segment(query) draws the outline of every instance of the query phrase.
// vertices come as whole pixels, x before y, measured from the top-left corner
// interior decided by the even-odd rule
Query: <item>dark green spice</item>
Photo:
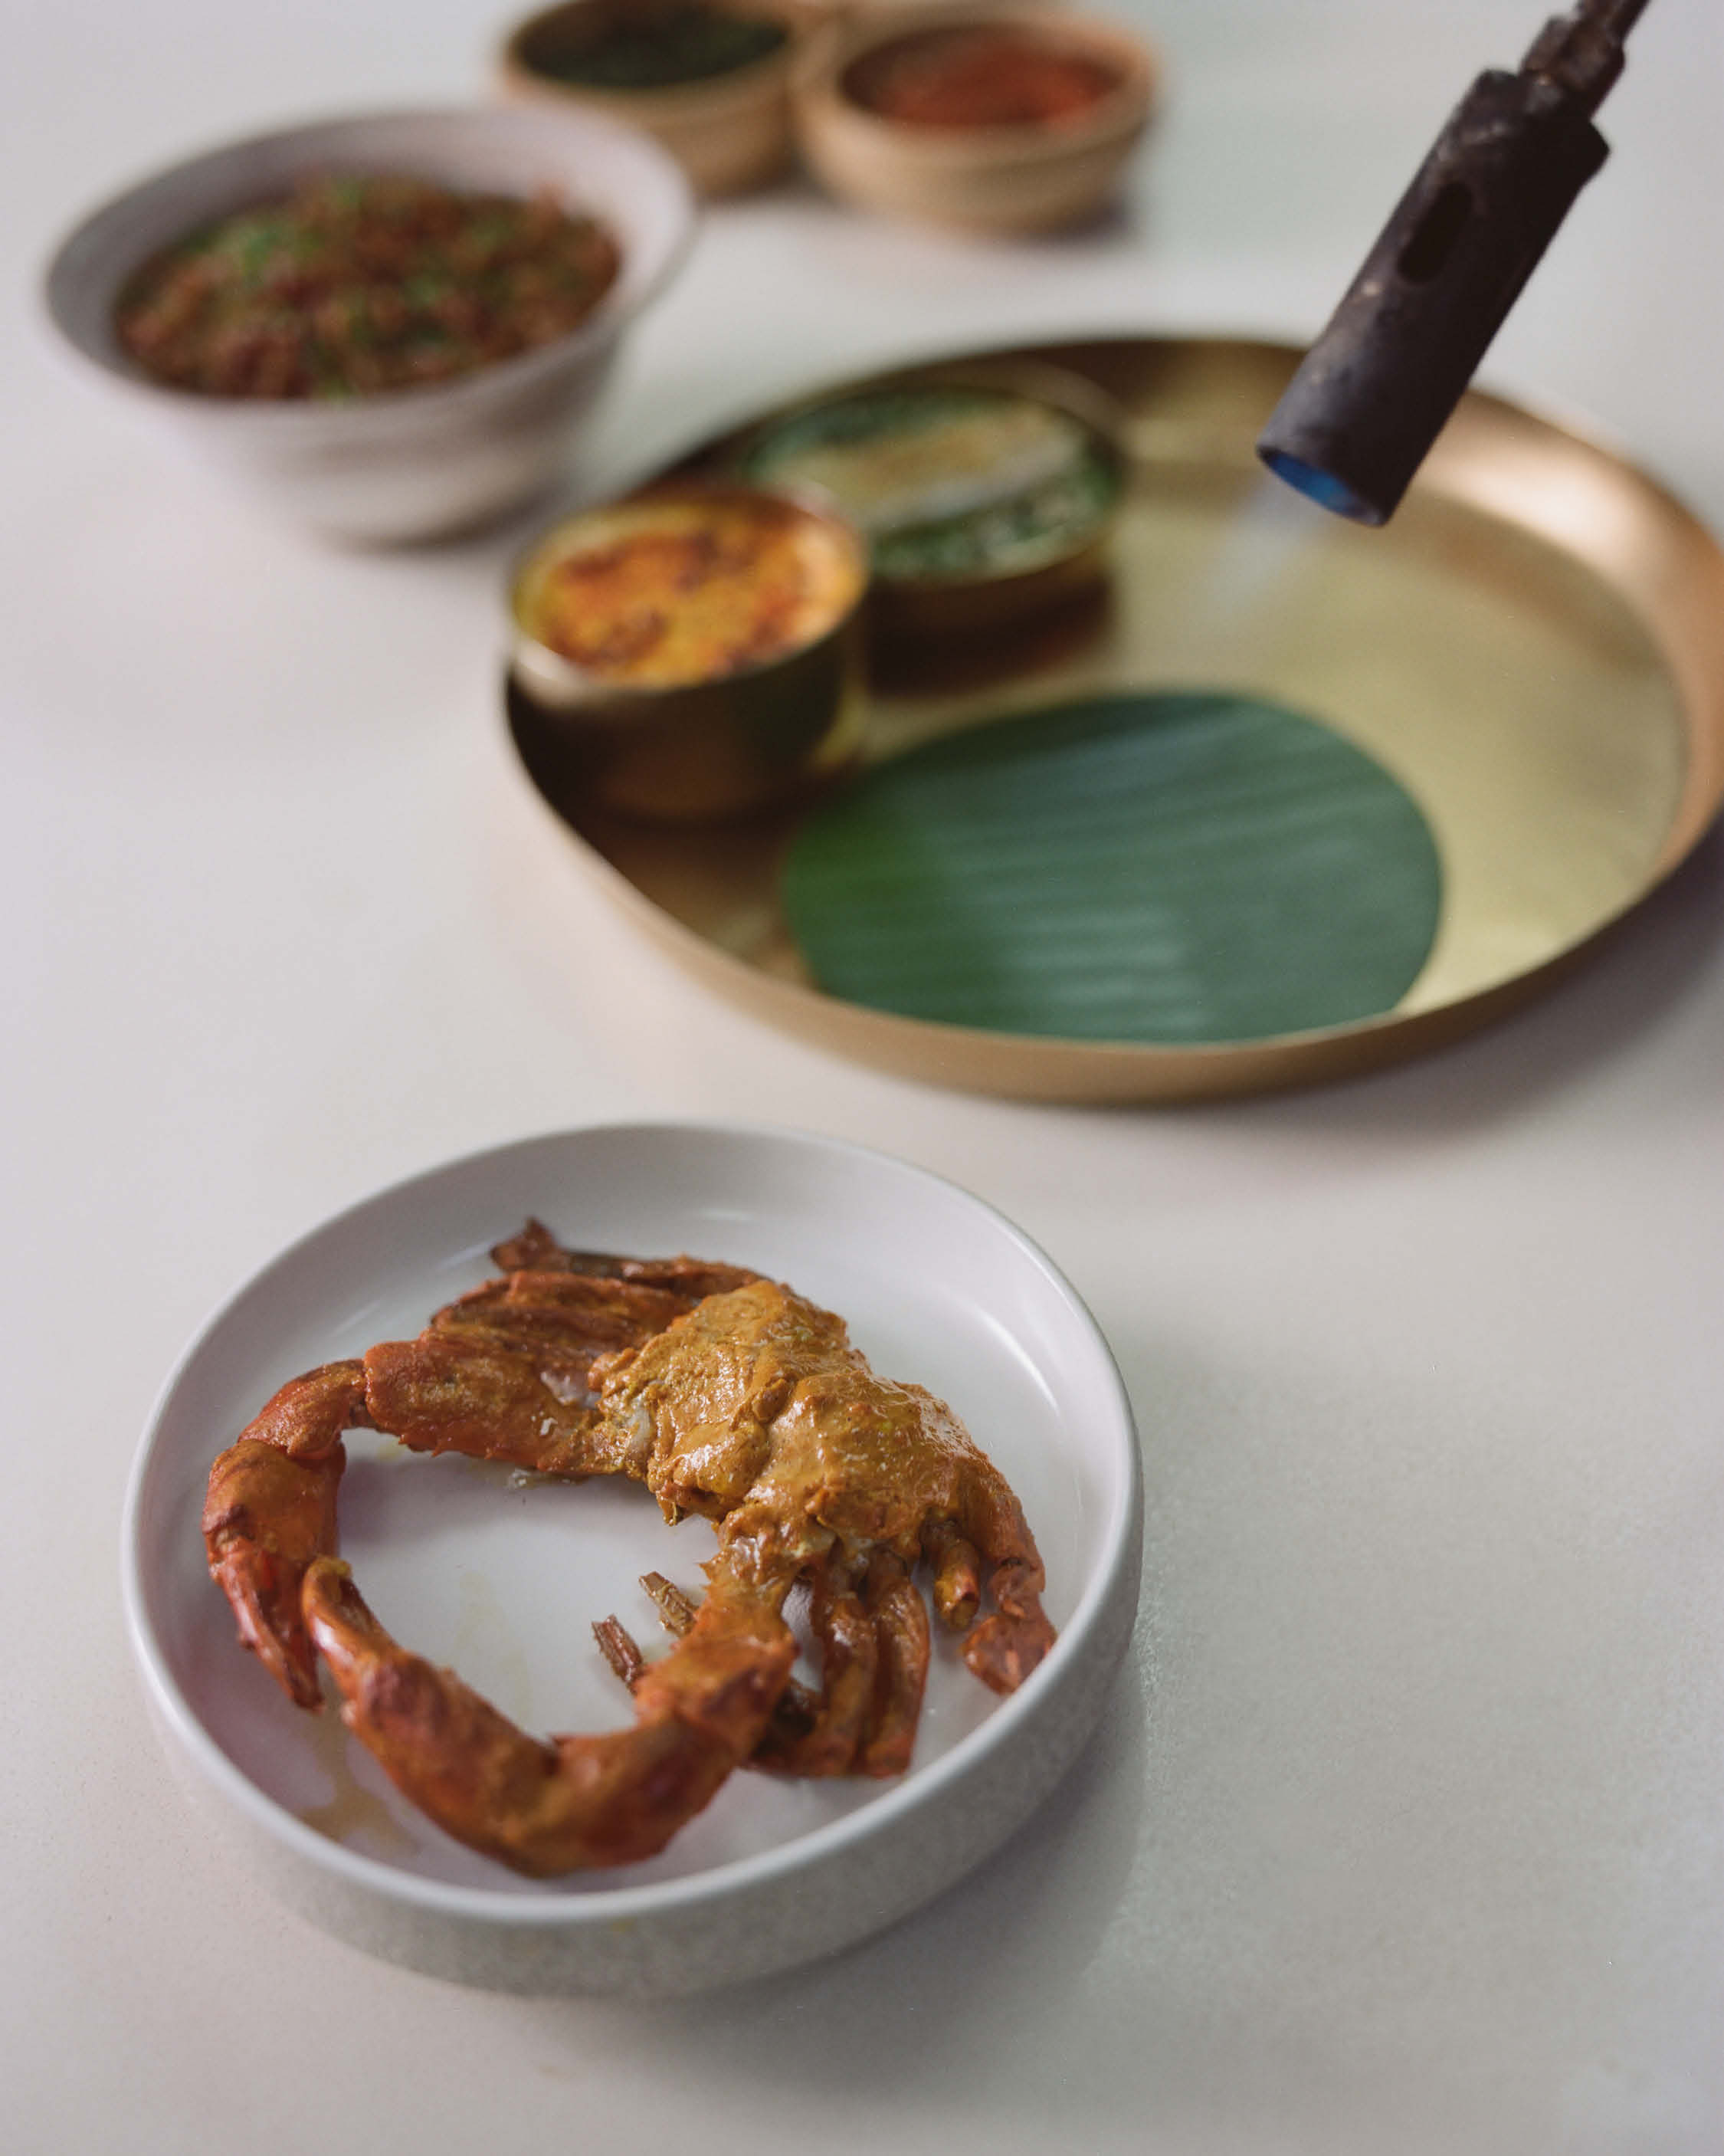
[[[692,3],[632,10],[613,18],[594,35],[578,38],[564,32],[547,34],[530,44],[522,56],[535,72],[572,85],[598,89],[646,90],[710,80],[763,59],[785,44],[788,33],[782,24],[766,18],[730,13],[714,7]]]
[[[1069,470],[986,509],[884,532],[874,542],[873,564],[883,577],[900,580],[948,578],[998,572],[1058,554],[1091,536],[1111,512],[1120,490],[1115,470],[1099,451],[1090,449]]]

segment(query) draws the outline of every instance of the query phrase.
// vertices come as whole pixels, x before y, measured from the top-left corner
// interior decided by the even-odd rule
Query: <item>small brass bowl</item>
[[[736,816],[784,800],[844,766],[859,747],[861,723],[861,610],[870,583],[865,541],[828,502],[789,490],[692,482],[664,485],[560,521],[531,547],[511,582],[512,679],[536,710],[574,782],[593,800],[623,815],[690,824]],[[724,608],[748,597],[734,550],[752,539],[787,550],[808,587],[776,639],[701,655],[702,640],[723,635]],[[629,561],[663,580],[656,590],[619,595],[615,563]],[[642,635],[659,639],[643,657]],[[710,581],[700,565],[718,562]],[[733,566],[723,564],[727,534]],[[569,654],[584,639],[584,656]]]
[[[873,635],[889,644],[1006,633],[1101,583],[1129,474],[1119,409],[1100,387],[1055,366],[1027,362],[926,367],[806,400],[752,430],[737,444],[731,461],[750,483],[815,488],[850,519],[870,541],[874,579],[870,615]],[[922,533],[938,533],[942,517],[918,511],[895,521],[892,506],[848,490],[851,476],[826,457],[818,439],[829,416],[840,434],[848,413],[859,436],[867,407],[900,400],[908,416],[919,401],[956,398],[979,413],[993,403],[1002,414],[1052,420],[1070,446],[1074,480],[1091,495],[1085,508],[1038,538],[1019,534],[968,560],[961,539],[956,560],[940,561],[936,547],[919,566],[907,557]],[[919,479],[913,421],[891,455],[909,500],[925,482],[933,501],[954,481],[944,465],[962,445],[939,449],[932,426]],[[1059,476],[1002,494],[989,509],[984,484],[979,502],[946,520],[952,529],[992,514],[1008,516]],[[795,446],[799,440],[817,442],[815,454],[805,457]]]

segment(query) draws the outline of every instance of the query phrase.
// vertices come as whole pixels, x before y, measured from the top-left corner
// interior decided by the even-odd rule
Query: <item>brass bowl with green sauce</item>
[[[869,538],[875,578],[874,628],[887,639],[968,634],[1013,624],[1098,585],[1106,576],[1108,540],[1126,489],[1126,462],[1106,398],[1049,368],[1018,375],[926,374],[813,400],[769,422],[741,444],[736,462],[752,484],[813,488],[828,495]]]

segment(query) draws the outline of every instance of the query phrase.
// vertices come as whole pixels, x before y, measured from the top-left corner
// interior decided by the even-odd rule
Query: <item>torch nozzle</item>
[[[1622,39],[1647,0],[1587,0],[1545,24],[1517,72],[1487,70],[1458,105],[1328,324],[1301,365],[1257,443],[1268,468],[1322,506],[1368,526],[1389,518],[1569,208],[1609,152],[1591,116],[1623,68]]]

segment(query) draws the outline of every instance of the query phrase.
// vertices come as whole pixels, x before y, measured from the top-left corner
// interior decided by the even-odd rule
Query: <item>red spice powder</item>
[[[1033,125],[1056,122],[1085,110],[1118,85],[1119,73],[1104,59],[1012,28],[977,26],[926,32],[895,41],[859,59],[846,73],[844,87],[854,101],[885,117],[914,125],[949,128]]]

